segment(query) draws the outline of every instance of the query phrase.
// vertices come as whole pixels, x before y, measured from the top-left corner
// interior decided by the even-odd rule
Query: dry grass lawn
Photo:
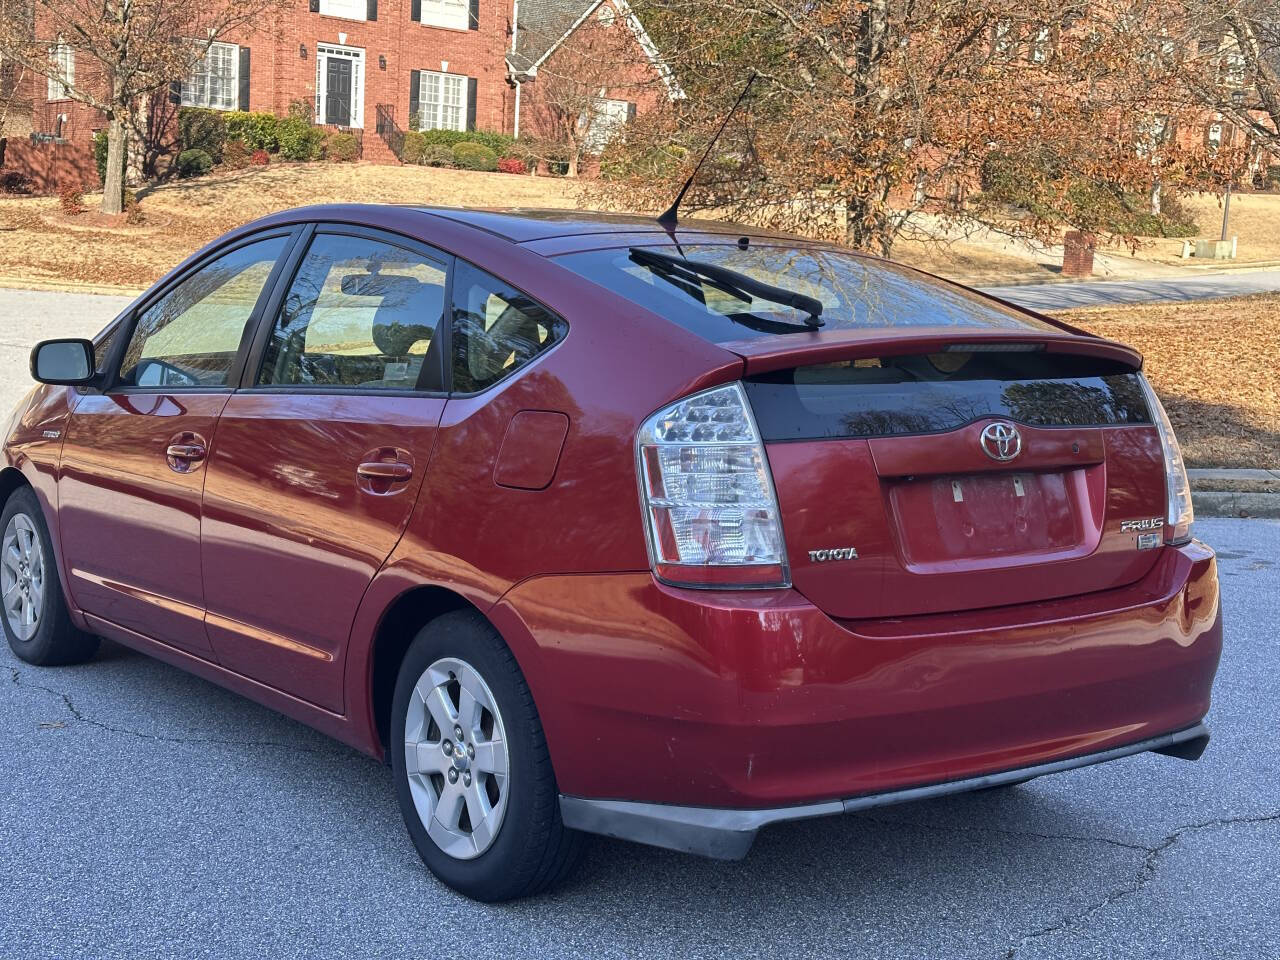
[[[0,279],[144,288],[194,250],[238,225],[276,211],[303,204],[334,202],[414,203],[453,206],[502,206],[575,207],[577,185],[564,179],[360,163],[291,165],[256,167],[141,189],[139,194],[147,222],[140,227],[105,230],[82,229],[62,221],[57,198],[6,198],[0,201]],[[86,207],[94,210],[101,197],[86,196]]]
[[[1238,236],[1237,263],[1280,261],[1280,194],[1245,194],[1233,194],[1230,206],[1229,234]],[[1182,199],[1181,204],[1195,219],[1202,238],[1219,239],[1222,219],[1222,197],[1215,194],[1198,194]],[[1181,264],[1181,240],[1158,239],[1143,242],[1136,252],[1138,258]],[[1231,260],[1219,264],[1230,265]],[[1189,263],[1198,263],[1193,257]]]
[[[1093,308],[1062,313],[1058,316],[1091,332],[1130,344],[1144,353],[1146,372],[1169,412],[1188,466],[1277,468],[1280,464],[1280,293],[1189,303]]]

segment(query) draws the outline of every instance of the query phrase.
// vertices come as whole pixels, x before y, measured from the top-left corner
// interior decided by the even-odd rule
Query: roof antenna
[[[657,218],[657,222],[669,231],[676,226],[679,206],[718,139],[757,78],[757,74],[753,71],[739,96],[727,114],[692,172],[680,190],[671,206]]]

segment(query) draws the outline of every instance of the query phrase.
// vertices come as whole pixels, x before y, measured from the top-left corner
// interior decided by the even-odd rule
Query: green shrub
[[[400,157],[401,161],[406,164],[416,165],[424,163],[423,156],[426,146],[423,135],[419,131],[411,130],[404,134],[404,139]]]
[[[462,143],[479,143],[499,155],[510,153],[515,139],[505,134],[486,131],[461,131],[434,129],[421,132],[427,144],[440,144],[452,147]]]
[[[178,111],[178,144],[181,151],[199,150],[205,152],[216,164],[221,162],[223,149],[227,136],[227,131],[224,112],[212,109],[185,107]]]
[[[349,162],[358,159],[360,154],[360,145],[355,135],[348,132],[338,132],[330,136],[325,145],[325,154],[328,160],[339,162]]]
[[[260,149],[275,153],[279,148],[277,130],[279,119],[272,113],[258,112],[233,111],[225,114],[225,123],[228,140],[240,139],[251,151]]]
[[[426,144],[423,149],[419,162],[428,166],[450,168],[458,166],[453,149],[445,145],[439,144]]]
[[[278,122],[277,129],[280,155],[286,160],[301,161],[310,161],[318,158],[324,139],[324,132],[302,117],[292,114]]]
[[[464,141],[455,145],[452,150],[454,162],[459,168],[483,171],[497,171],[497,153],[492,149],[478,142]]]
[[[177,171],[180,178],[188,178],[208,174],[212,169],[214,164],[212,158],[204,149],[187,149],[180,153],[177,160]]]

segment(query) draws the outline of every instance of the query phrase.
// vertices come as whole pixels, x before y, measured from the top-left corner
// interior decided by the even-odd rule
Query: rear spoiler
[[[1142,355],[1132,348],[1114,341],[1064,332],[989,328],[943,327],[881,327],[862,329],[849,329],[737,340],[718,344],[744,359],[745,375],[759,374],[792,367],[875,357],[934,353],[969,348],[976,350],[1024,349],[1102,358],[1118,362],[1138,371],[1142,366]]]

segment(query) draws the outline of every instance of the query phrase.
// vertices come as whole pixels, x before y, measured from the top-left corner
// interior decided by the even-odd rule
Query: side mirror
[[[31,374],[38,382],[57,385],[83,385],[93,380],[95,373],[95,356],[92,342],[86,339],[54,339],[40,342],[33,348],[30,361]]]

